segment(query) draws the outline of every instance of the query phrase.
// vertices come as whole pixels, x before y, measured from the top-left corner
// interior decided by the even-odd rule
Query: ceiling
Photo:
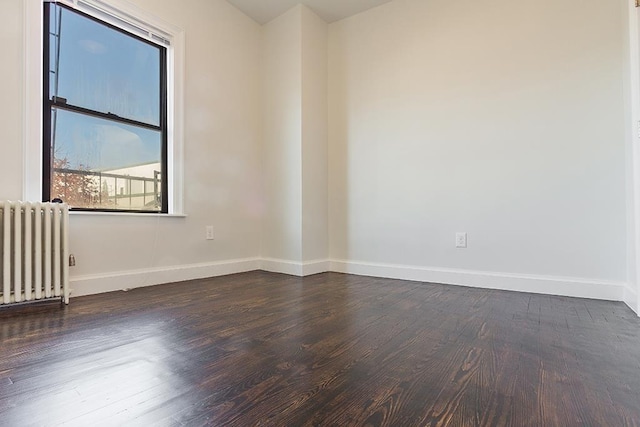
[[[330,23],[356,14],[388,2],[392,0],[226,0],[259,23],[264,24],[279,16],[296,5],[300,3],[309,7],[317,14],[326,21]]]

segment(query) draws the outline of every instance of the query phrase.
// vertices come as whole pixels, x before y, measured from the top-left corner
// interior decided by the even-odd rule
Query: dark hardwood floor
[[[640,319],[621,303],[477,289],[328,273],[302,278],[263,272],[242,274],[71,299],[69,307],[51,303],[0,309],[0,426],[60,425],[95,426],[105,425],[176,426],[226,425],[325,426],[640,426]]]

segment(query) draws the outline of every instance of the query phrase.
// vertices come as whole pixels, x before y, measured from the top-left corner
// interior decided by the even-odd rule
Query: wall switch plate
[[[467,233],[465,232],[457,232],[456,234],[456,238],[455,242],[456,244],[456,248],[467,248]]]
[[[214,240],[214,233],[213,226],[206,226],[206,240]]]

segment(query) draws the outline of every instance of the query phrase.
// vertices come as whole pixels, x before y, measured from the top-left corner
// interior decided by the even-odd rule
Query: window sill
[[[124,216],[143,217],[164,218],[162,217],[179,218],[185,218],[188,216],[185,214],[180,214],[172,213],[174,214],[155,213],[151,212],[147,213],[137,212],[106,212],[98,211],[94,212],[88,211],[71,211],[68,213],[72,216],[115,216],[120,217]]]

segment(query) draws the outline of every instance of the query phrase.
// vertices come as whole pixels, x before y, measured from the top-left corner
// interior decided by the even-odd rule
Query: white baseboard
[[[302,264],[303,263],[279,259],[267,258],[262,258],[260,262],[261,268],[263,270],[270,272],[280,273],[297,276],[302,276],[303,271]]]
[[[531,275],[435,268],[401,265],[349,261],[343,260],[319,260],[300,262],[268,258],[249,258],[234,260],[149,269],[71,277],[70,284],[73,297],[195,279],[259,270],[282,273],[301,277],[329,271],[368,276],[474,287],[606,300],[623,301],[639,315],[638,294],[623,282],[603,281],[577,278]]]
[[[625,285],[623,300],[627,306],[628,306],[640,317],[640,305],[639,307],[640,302],[638,299],[638,295],[636,291],[627,285],[626,287]]]
[[[302,277],[329,271],[330,262],[327,260],[318,260],[303,262],[298,262],[286,260],[269,258],[261,258],[261,269],[267,271],[287,274]]]
[[[326,272],[330,271],[330,260],[315,260],[313,261],[308,261],[303,263],[303,276],[307,276]]]
[[[257,270],[261,268],[259,258],[248,258],[216,262],[195,264],[120,272],[81,276],[69,278],[72,297],[155,285],[231,274]]]
[[[330,271],[360,275],[454,285],[554,295],[586,298],[619,301],[623,301],[624,292],[626,287],[624,282],[603,281],[565,277],[541,276],[448,269],[440,269],[424,267],[332,260],[330,264]]]

